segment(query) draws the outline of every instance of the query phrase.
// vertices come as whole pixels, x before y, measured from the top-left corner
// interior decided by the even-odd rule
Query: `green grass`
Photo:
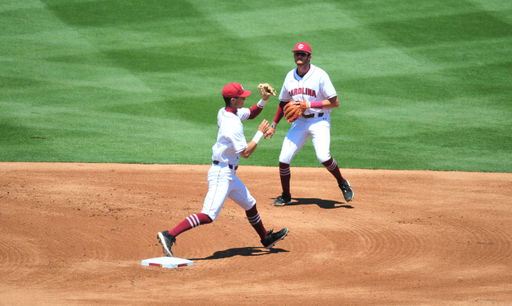
[[[171,1],[13,0],[0,6],[0,161],[97,162],[209,164],[216,135],[216,115],[223,102],[219,91],[229,82],[239,82],[254,93],[245,104],[249,106],[258,101],[257,83],[268,82],[280,90],[286,73],[294,67],[290,50],[298,41],[307,41],[313,46],[313,62],[328,72],[338,92],[341,106],[332,113],[331,154],[342,168],[455,170],[465,171],[512,172],[512,3],[503,0],[383,1],[269,1],[271,10],[254,1]],[[273,140],[263,140],[255,154],[242,164],[276,166],[281,145],[289,125],[283,119]],[[245,122],[246,138],[250,140],[262,119],[273,120],[278,99],[272,98],[258,119]],[[293,166],[320,166],[310,141],[293,161]]]

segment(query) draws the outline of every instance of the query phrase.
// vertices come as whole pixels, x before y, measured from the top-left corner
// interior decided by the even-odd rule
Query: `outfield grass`
[[[229,82],[239,82],[255,93],[247,101],[247,107],[258,101],[256,86],[263,81],[280,88],[287,72],[294,67],[291,50],[298,41],[308,41],[314,50],[312,62],[328,72],[338,92],[341,106],[332,113],[331,154],[342,168],[407,169],[512,172],[512,2],[503,0],[359,1],[267,1],[269,9],[254,1],[156,1],[13,0],[0,6],[0,161],[36,161],[209,164],[216,135],[216,112],[224,104],[219,91]],[[261,143],[256,153],[242,164],[275,166],[288,123],[282,121],[273,139]],[[273,97],[258,119],[244,123],[246,136],[250,140],[262,118],[273,119],[277,102]],[[320,166],[310,142],[293,161],[293,166]]]

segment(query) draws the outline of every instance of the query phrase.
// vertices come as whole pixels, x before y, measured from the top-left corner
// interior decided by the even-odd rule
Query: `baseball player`
[[[320,68],[310,63],[312,56],[311,48],[308,43],[302,42],[297,44],[293,50],[294,58],[297,67],[287,74],[279,96],[280,101],[274,120],[265,136],[270,138],[274,135],[276,127],[283,116],[283,110],[289,102],[302,108],[303,115],[293,122],[284,140],[279,158],[279,170],[282,188],[282,195],[277,198],[273,205],[280,206],[291,203],[290,182],[291,177],[290,164],[293,158],[301,149],[311,136],[317,158],[336,179],[346,201],[351,201],[354,197],[354,193],[348,181],[342,177],[337,162],[330,156],[330,113],[332,109],[338,107],[339,103],[335,89],[327,73]]]
[[[255,118],[262,110],[271,94],[275,95],[275,90],[266,83],[260,84],[259,89],[262,99],[250,108],[243,108],[246,97],[250,96],[251,92],[246,90],[238,83],[230,83],[225,86],[222,91],[226,106],[220,109],[217,116],[218,128],[217,142],[213,145],[212,165],[208,173],[208,180],[209,188],[200,213],[190,215],[170,231],[162,231],[157,234],[158,241],[162,244],[163,252],[166,256],[173,257],[171,247],[176,241],[176,237],[180,234],[195,227],[213,222],[219,214],[222,207],[227,197],[231,199],[245,210],[247,218],[260,237],[263,247],[272,248],[277,241],[284,239],[288,232],[287,227],[278,232],[266,231],[256,207],[256,201],[243,183],[236,175],[240,155],[246,159],[254,152],[261,138],[269,127],[268,121],[264,120],[259,126],[256,135],[248,144],[244,135],[242,121]]]

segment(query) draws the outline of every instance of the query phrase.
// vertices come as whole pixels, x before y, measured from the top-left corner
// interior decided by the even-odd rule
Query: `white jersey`
[[[300,77],[297,73],[297,68],[290,71],[287,75],[284,82],[278,99],[281,101],[287,102],[291,100],[298,101],[306,101],[311,102],[322,101],[337,96],[335,89],[327,73],[322,69],[310,63],[310,68],[304,77]],[[330,113],[332,109],[320,109],[312,108],[306,110],[304,114],[307,115],[314,113]]]
[[[238,109],[237,114],[234,114],[228,111],[224,107],[219,110],[217,119],[218,123],[218,130],[217,141],[212,148],[213,153],[212,158],[213,161],[218,161],[224,164],[236,165],[239,160],[239,154],[247,148],[247,142],[244,134],[242,121],[248,119],[250,115],[250,110],[247,108]]]

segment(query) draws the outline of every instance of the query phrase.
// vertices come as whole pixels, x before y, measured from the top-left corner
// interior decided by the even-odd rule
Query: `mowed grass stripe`
[[[0,13],[12,22],[3,22],[8,30],[0,35],[8,44],[0,49],[1,105],[11,105],[0,117],[3,133],[1,158],[40,160],[64,158],[68,161],[84,161],[184,163],[208,163],[216,130],[215,114],[222,105],[220,90],[227,82],[238,81],[254,92],[257,84],[265,80],[279,89],[286,72],[293,68],[291,49],[297,41],[310,41],[314,51],[313,62],[330,73],[343,105],[332,113],[332,154],[342,167],[490,171],[512,171],[512,167],[506,158],[510,149],[510,101],[508,69],[511,46],[506,4],[495,1],[486,5],[477,2],[435,1],[420,4],[395,1],[337,1],[307,2],[273,1],[272,10],[264,11],[256,2],[195,1],[151,2],[142,4],[135,1],[62,1],[33,2],[34,6],[16,3],[10,9],[0,6]],[[273,140],[264,142],[252,158],[242,163],[275,166],[287,125],[283,120]],[[294,160],[294,166],[320,166],[309,143]],[[246,122],[246,135],[250,139],[261,119],[273,119],[277,101],[271,101],[258,120]],[[35,134],[45,131],[48,138],[37,140],[38,150],[34,151]],[[308,16],[299,28],[296,16],[301,14]],[[250,106],[258,100],[254,94],[246,103]],[[27,110],[22,114],[15,111],[17,106]]]

